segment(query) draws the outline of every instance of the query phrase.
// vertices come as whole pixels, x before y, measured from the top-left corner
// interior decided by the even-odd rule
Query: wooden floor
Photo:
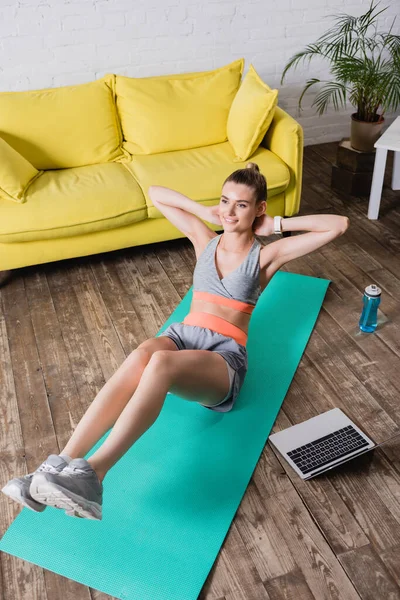
[[[93,398],[129,353],[146,338],[154,336],[191,286],[196,254],[187,238],[17,270],[9,283],[0,290],[0,487],[12,477],[34,470],[48,454],[60,451]],[[400,600],[400,435],[381,448],[305,483],[266,445],[216,561],[198,599],[203,600]],[[282,270],[331,279],[323,307],[274,426],[273,433],[334,407],[341,407],[378,444],[400,431],[400,193],[390,190],[391,155],[388,162],[379,221],[367,220],[367,198],[356,198],[333,192],[330,186],[331,166],[335,159],[337,143],[306,147],[301,209],[299,214],[331,213],[349,216],[350,226],[345,235],[308,256],[289,263]],[[0,562],[0,584],[3,600],[104,600],[111,597],[3,553]],[[383,288],[378,330],[370,335],[357,330],[364,288],[372,282]],[[2,535],[21,508],[0,493],[0,531]]]

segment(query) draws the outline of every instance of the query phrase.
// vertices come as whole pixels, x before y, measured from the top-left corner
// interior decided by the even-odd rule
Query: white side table
[[[385,168],[388,149],[394,151],[394,156],[393,169],[391,183],[392,190],[400,190],[400,116],[398,116],[375,143],[376,152],[372,182],[368,210],[368,219],[378,219]]]

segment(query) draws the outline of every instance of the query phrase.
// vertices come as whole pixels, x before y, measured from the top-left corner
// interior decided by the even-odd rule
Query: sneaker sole
[[[20,488],[14,484],[9,484],[3,487],[1,491],[7,496],[26,507],[35,512],[42,512],[47,506],[39,503],[38,502],[39,506],[36,506],[36,502],[31,505],[29,498],[25,498],[22,496]]]
[[[3,487],[1,491],[7,496],[16,502],[31,510],[35,512],[43,512],[47,505],[39,503],[32,499],[24,497],[21,492],[20,488],[14,484],[8,484]],[[66,510],[66,514],[69,516],[79,516],[72,514],[75,512],[72,510]],[[55,508],[63,508],[59,506],[55,506]],[[32,505],[29,503],[32,502]]]
[[[83,516],[72,510],[67,510],[69,511],[65,511],[65,514],[72,517],[84,518]]]
[[[30,491],[31,496],[37,501],[46,505],[54,506],[57,508],[64,508],[67,512],[68,516],[76,516],[96,520],[102,520],[102,507],[97,503],[89,501],[78,495],[49,481],[41,474],[35,475],[31,484]]]

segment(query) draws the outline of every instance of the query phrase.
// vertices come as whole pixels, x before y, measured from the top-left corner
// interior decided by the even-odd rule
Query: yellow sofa
[[[12,201],[0,188],[0,271],[184,237],[153,205],[147,192],[151,184],[170,187],[205,205],[218,204],[223,181],[231,173],[251,161],[256,162],[268,181],[268,215],[293,216],[299,212],[302,176],[303,134],[301,126],[277,105],[272,122],[256,151],[245,161],[238,160],[226,135],[226,122],[230,107],[240,85],[244,61],[240,59],[213,71],[146,78],[130,78],[112,74],[90,83],[43,90],[0,93],[0,138],[28,162],[36,174],[21,195]],[[206,223],[215,230],[222,228]]]

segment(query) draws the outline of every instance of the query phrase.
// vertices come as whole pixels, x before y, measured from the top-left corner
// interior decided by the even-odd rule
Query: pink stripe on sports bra
[[[252,314],[255,307],[254,305],[243,302],[237,300],[224,297],[219,295],[201,291],[195,290],[193,292],[193,299],[196,299],[216,303],[214,304],[224,305],[248,314]]]

